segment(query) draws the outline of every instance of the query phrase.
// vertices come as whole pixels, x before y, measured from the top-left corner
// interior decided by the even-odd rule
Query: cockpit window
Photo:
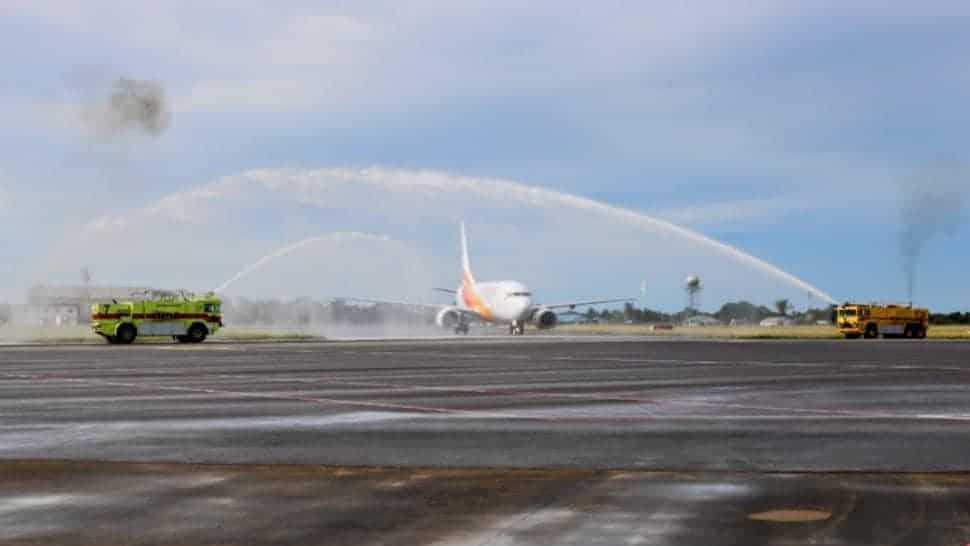
[[[507,294],[508,297],[531,297],[532,294],[529,292],[512,292]]]

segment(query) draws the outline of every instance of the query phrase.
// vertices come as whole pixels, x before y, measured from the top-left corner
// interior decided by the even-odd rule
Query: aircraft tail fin
[[[470,283],[474,284],[474,278],[471,270],[465,226],[464,221],[460,225],[461,246],[462,252],[462,263],[464,279],[468,280]]]

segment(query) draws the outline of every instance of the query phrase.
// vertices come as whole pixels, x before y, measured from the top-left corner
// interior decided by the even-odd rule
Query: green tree
[[[742,321],[752,323],[756,323],[773,314],[771,310],[764,306],[759,306],[746,301],[733,302],[725,303],[718,312],[715,313],[715,317],[722,322],[727,323],[731,323],[731,321]]]
[[[775,302],[775,308],[779,314],[783,315],[783,316],[787,315],[788,311],[790,307],[790,302],[786,299],[780,299]]]

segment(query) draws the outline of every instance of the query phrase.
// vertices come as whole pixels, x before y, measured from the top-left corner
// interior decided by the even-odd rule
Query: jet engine
[[[435,322],[438,327],[448,329],[452,329],[458,326],[461,320],[461,316],[460,312],[453,308],[447,308],[447,307],[440,310],[436,315]]]
[[[543,330],[554,328],[558,324],[559,320],[557,314],[550,309],[539,309],[533,313],[532,320],[538,329]]]

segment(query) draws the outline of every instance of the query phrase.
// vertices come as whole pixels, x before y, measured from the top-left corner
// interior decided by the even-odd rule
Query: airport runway
[[[461,469],[452,470],[298,466],[199,466],[29,462],[0,465],[0,543],[24,545],[185,545],[405,545],[463,546],[716,545],[964,545],[970,536],[970,479],[948,475],[797,475],[693,474],[571,470]]]
[[[750,342],[538,338],[308,344],[97,347],[9,347],[0,349],[0,542],[104,544],[140,533],[140,543],[250,543],[411,544],[682,544],[687,543],[970,544],[970,344],[908,341]]]
[[[475,340],[446,342],[237,345],[28,348],[8,348],[0,352],[0,458],[227,463],[310,463],[314,464],[473,467],[561,467],[662,470],[803,471],[962,471],[970,468],[970,344],[959,343],[881,342],[726,342],[559,340],[536,338],[521,341]]]

